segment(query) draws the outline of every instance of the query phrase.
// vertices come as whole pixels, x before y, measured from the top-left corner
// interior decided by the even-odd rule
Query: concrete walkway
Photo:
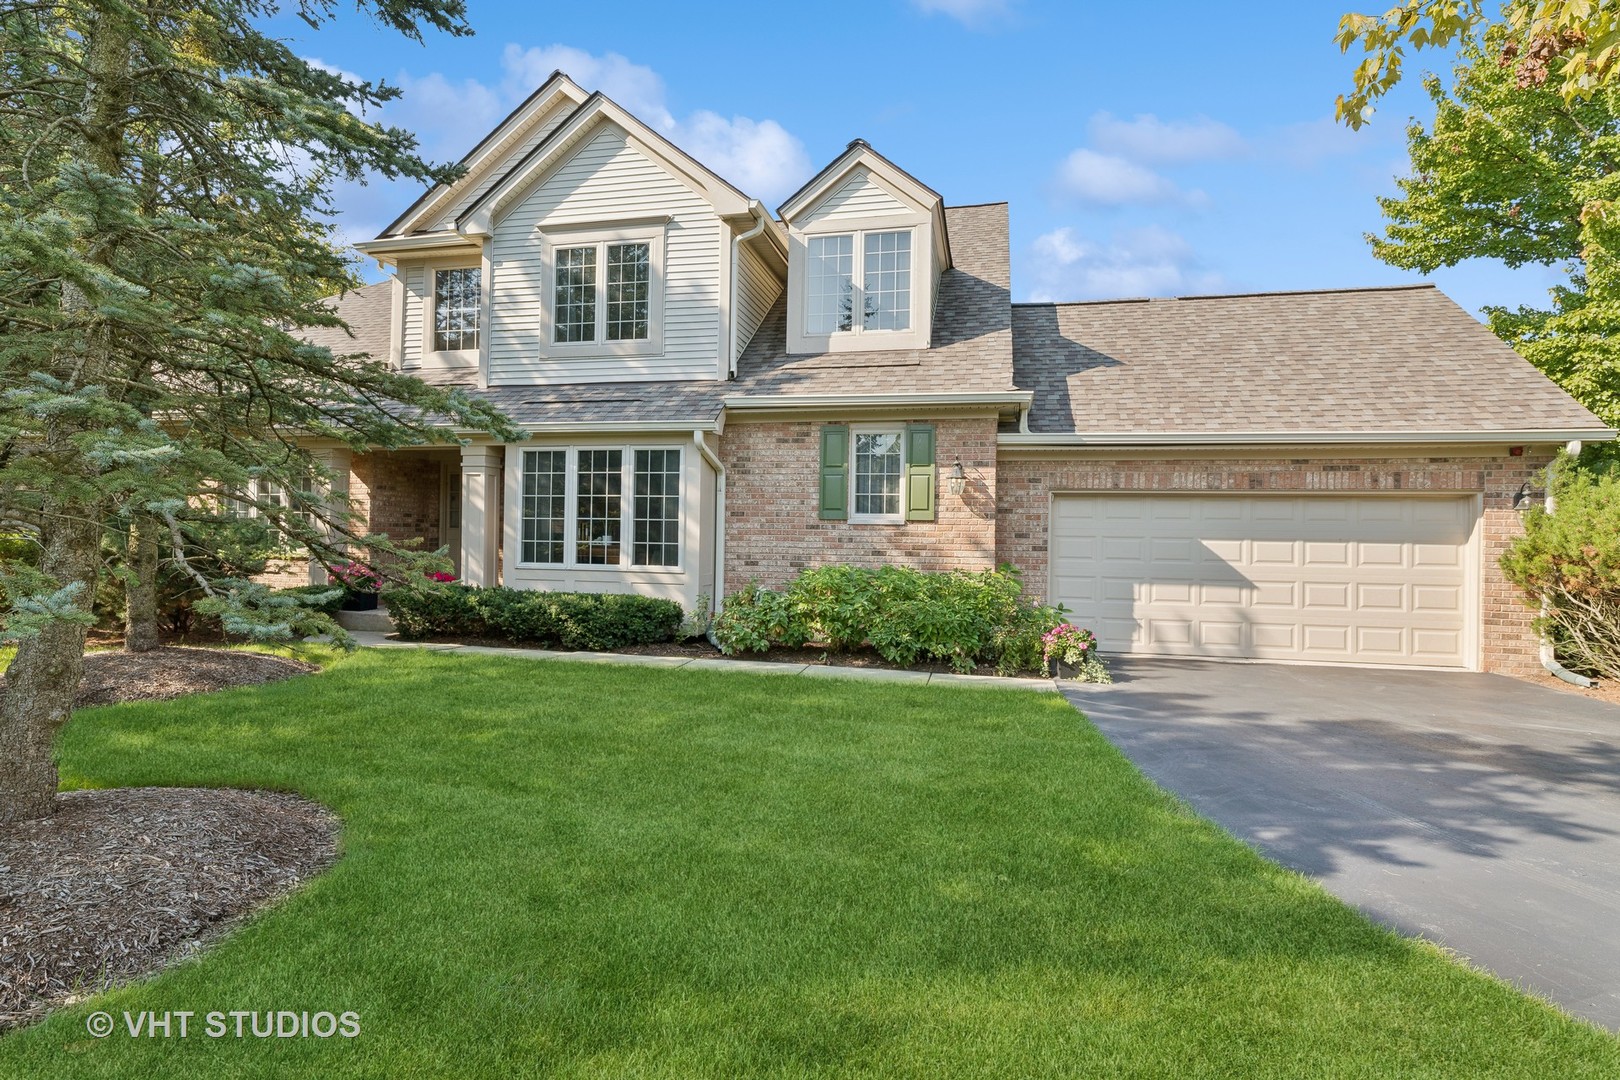
[[[1114,661],[1114,686],[1063,686],[1066,696],[1153,780],[1189,801],[1195,809],[1280,862],[1315,878],[1343,899],[1385,924],[1445,945],[1487,969],[1610,1029],[1620,1029],[1620,706],[1496,675],[1133,659]]]
[[[502,656],[538,660],[551,660],[681,669],[696,671],[733,671],[750,673],[848,679],[881,682],[965,686],[1042,691],[1052,692],[1057,688],[1053,680],[965,675],[829,665],[794,664],[715,658],[644,655],[606,652],[559,651],[516,647],[502,647],[402,641],[374,631],[353,631],[351,635],[362,647],[416,649],[439,652]]]

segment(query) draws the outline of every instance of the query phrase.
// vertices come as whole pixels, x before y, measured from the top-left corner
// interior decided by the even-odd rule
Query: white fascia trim
[[[1059,433],[1002,433],[997,436],[998,446],[1035,448],[1193,446],[1223,447],[1258,445],[1363,445],[1480,444],[1499,443],[1522,444],[1562,443],[1579,439],[1611,440],[1617,432],[1607,429],[1576,430],[1381,431],[1377,432],[1229,432],[1211,433],[1141,432],[1071,434]]]
[[[399,255],[417,252],[431,253],[449,249],[462,249],[475,256],[481,247],[478,241],[453,230],[442,230],[437,232],[398,237],[383,238],[356,243],[351,245],[357,250],[380,261],[396,261]]]
[[[1032,402],[1033,392],[1002,392],[998,393],[951,393],[929,394],[908,393],[870,394],[727,395],[722,400],[726,408],[743,410],[816,408],[825,407],[954,406],[1027,406]]]
[[[657,432],[678,433],[707,432],[720,433],[719,420],[677,419],[649,421],[578,421],[520,425],[528,436],[559,434],[642,432]],[[486,436],[475,429],[458,429],[455,433],[458,438],[469,439]]]

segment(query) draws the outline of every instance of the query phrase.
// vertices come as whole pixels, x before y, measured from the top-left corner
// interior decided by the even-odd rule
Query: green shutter
[[[935,521],[936,515],[935,427],[928,424],[911,424],[905,428],[905,475],[906,521]]]
[[[849,467],[849,429],[847,425],[828,424],[822,427],[820,433],[820,477],[819,518],[826,520],[846,520],[848,515]]]

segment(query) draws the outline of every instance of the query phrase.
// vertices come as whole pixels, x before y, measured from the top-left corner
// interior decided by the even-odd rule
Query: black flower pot
[[[1050,663],[1052,675],[1055,679],[1072,680],[1078,676],[1079,670],[1078,666],[1054,657]]]
[[[341,610],[348,611],[366,611],[377,610],[379,603],[378,592],[362,592],[351,590],[346,590],[341,605]]]

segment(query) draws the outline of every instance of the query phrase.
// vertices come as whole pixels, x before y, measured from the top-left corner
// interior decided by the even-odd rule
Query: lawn
[[[0,1076],[57,1077],[908,1077],[1589,1077],[1620,1075],[1620,1042],[1422,946],[1375,927],[1304,879],[1266,862],[1155,789],[1056,695],[369,650],[314,676],[251,690],[81,712],[61,741],[64,780],[71,785],[244,785],[297,790],[336,809],[345,821],[344,855],[333,870],[197,959],[0,1040]],[[85,1034],[89,1010],[355,1010],[359,1038],[220,1039],[153,1039]]]

